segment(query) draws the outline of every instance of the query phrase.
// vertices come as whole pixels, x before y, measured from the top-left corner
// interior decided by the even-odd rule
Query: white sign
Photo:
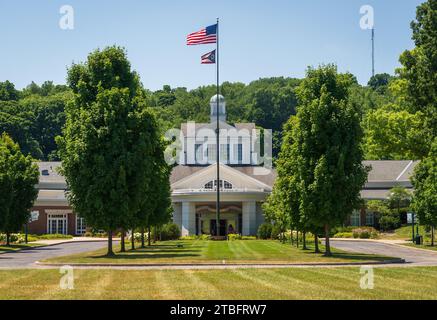
[[[39,218],[39,211],[32,211],[31,214],[31,218],[30,216],[29,222],[37,221]]]
[[[412,224],[413,222],[413,214],[414,216],[414,222],[417,223],[417,219],[416,214],[410,212],[408,213],[407,214],[407,222],[408,224]]]

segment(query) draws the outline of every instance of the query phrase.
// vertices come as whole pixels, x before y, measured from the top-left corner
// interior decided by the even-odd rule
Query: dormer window
[[[231,189],[233,189],[233,185],[230,182],[226,181],[220,180],[220,190],[221,188],[222,190],[224,185],[224,189],[230,190]],[[204,185],[204,188],[209,190],[216,189],[217,187],[217,180],[213,180],[215,181],[210,181]]]

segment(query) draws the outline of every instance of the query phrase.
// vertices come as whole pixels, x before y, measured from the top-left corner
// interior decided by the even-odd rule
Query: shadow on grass
[[[26,245],[12,244],[14,245],[6,246],[0,246],[0,253],[3,252],[14,252],[24,249],[34,248],[32,246]]]
[[[137,248],[133,250],[127,248],[126,252],[122,252],[118,251],[115,255],[111,256],[104,255],[96,256],[92,256],[89,258],[96,259],[105,259],[118,260],[125,259],[129,260],[144,259],[156,260],[155,259],[175,258],[200,257],[201,255],[201,250],[202,246],[197,246],[191,245],[188,247],[177,247],[177,245],[152,245],[144,248]]]

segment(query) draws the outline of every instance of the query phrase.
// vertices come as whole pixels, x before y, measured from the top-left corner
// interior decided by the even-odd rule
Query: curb
[[[345,263],[341,262],[325,263],[294,263],[296,264],[288,263],[277,264],[261,263],[255,263],[251,264],[245,263],[238,264],[234,263],[228,264],[213,263],[197,264],[171,264],[173,263],[165,264],[122,264],[100,263],[96,264],[78,263],[44,263],[37,261],[34,263],[39,266],[56,267],[68,266],[75,267],[87,267],[91,268],[96,267],[130,267],[134,268],[141,267],[194,267],[192,268],[201,267],[216,267],[220,266],[231,267],[250,267],[254,266],[267,267],[293,267],[318,266],[322,267],[331,266],[347,266],[376,265],[399,264],[407,263],[404,259],[393,259],[384,261],[358,262],[353,262]]]

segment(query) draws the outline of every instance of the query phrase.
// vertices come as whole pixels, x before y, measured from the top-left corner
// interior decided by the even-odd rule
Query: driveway
[[[417,249],[395,244],[391,244],[375,241],[345,240],[340,240],[330,239],[332,246],[339,249],[346,251],[359,253],[372,254],[402,258],[406,261],[406,265],[411,266],[437,266],[437,251],[425,250]]]
[[[55,257],[68,255],[101,249],[107,246],[107,242],[103,241],[88,241],[84,242],[75,242],[65,243],[26,250],[2,254],[0,254],[0,269],[5,268],[24,268],[35,267],[35,262],[37,261]]]

